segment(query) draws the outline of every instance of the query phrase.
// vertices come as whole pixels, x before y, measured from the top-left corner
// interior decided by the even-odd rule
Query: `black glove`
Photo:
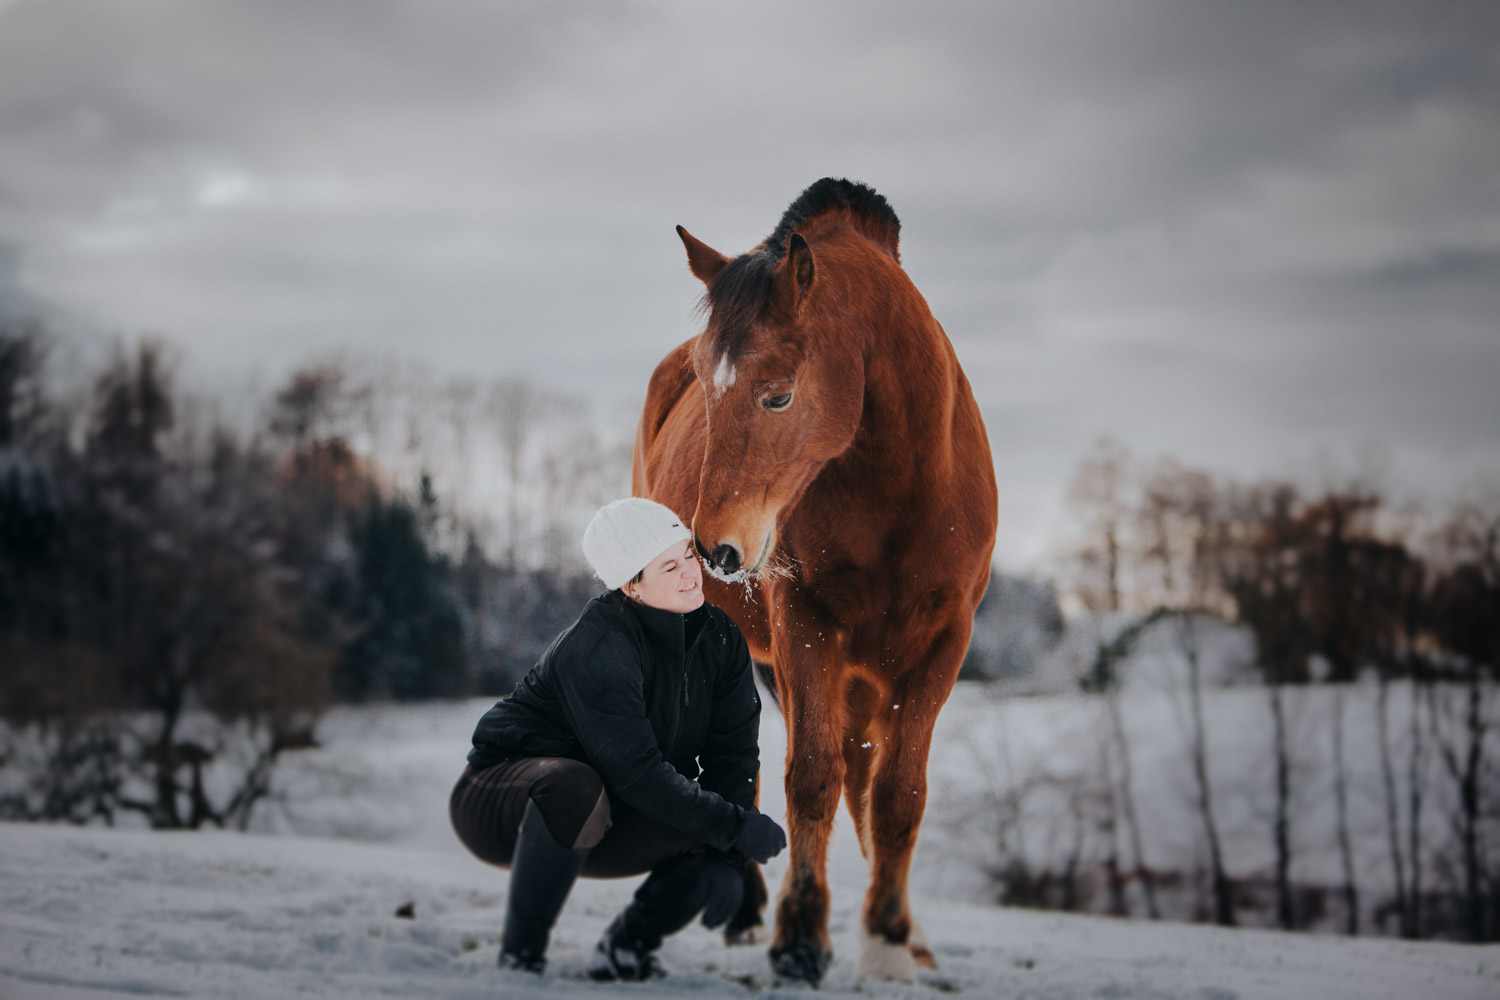
[[[742,901],[744,888],[743,875],[726,861],[710,857],[702,867],[696,887],[697,896],[703,908],[701,921],[705,927],[714,928],[726,923],[738,910]]]
[[[755,861],[763,864],[781,852],[786,845],[787,839],[784,830],[771,818],[755,811],[747,810],[745,824],[735,841],[733,847]]]

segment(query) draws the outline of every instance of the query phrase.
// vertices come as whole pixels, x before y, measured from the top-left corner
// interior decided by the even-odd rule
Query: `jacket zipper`
[[[689,676],[692,656],[702,639],[705,629],[701,629],[697,637],[691,645],[684,644],[682,667],[682,693],[681,698],[682,712],[684,716],[690,705],[689,688]],[[670,748],[663,748],[665,753],[669,755],[675,751],[677,739],[684,719],[680,716],[675,722],[671,731]]]

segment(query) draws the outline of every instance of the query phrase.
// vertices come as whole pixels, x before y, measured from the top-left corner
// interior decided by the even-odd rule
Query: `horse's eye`
[[[790,404],[792,397],[792,393],[786,393],[766,398],[763,403],[764,408],[771,410],[783,410]]]

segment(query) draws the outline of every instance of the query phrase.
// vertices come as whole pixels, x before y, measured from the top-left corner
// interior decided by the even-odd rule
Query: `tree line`
[[[119,812],[139,813],[155,828],[245,825],[256,804],[272,793],[271,775],[282,752],[315,743],[316,720],[336,701],[405,700],[504,692],[598,588],[575,551],[579,511],[628,489],[628,455],[589,425],[584,406],[522,380],[443,380],[406,365],[329,361],[300,368],[259,405],[253,419],[237,422],[180,387],[172,357],[160,342],[120,345],[70,392],[51,363],[57,340],[39,324],[13,321],[0,328],[0,787],[0,817],[113,822]]]
[[[1493,855],[1500,842],[1500,782],[1492,747],[1500,684],[1500,493],[1479,490],[1440,514],[1393,506],[1373,483],[1356,481],[1309,491],[1289,481],[1235,482],[1174,461],[1142,462],[1106,438],[1083,460],[1070,484],[1067,501],[1078,532],[1068,554],[1067,588],[1097,635],[1077,663],[1077,686],[1099,700],[1098,751],[1086,774],[1070,780],[1078,848],[1040,892],[1035,872],[1001,871],[1020,901],[1086,906],[1077,878],[1091,862],[1099,873],[1093,906],[1106,912],[1162,915],[1159,894],[1170,880],[1146,861],[1152,847],[1137,800],[1162,774],[1142,774],[1133,757],[1142,739],[1127,728],[1121,668],[1151,636],[1155,654],[1181,666],[1170,685],[1194,824],[1202,919],[1237,924],[1264,884],[1273,925],[1291,929],[1330,923],[1354,935],[1370,925],[1408,937],[1443,935],[1488,942],[1500,935],[1500,869]],[[1247,873],[1227,854],[1222,779],[1228,762],[1210,760],[1216,721],[1205,709],[1206,687],[1224,672],[1219,634],[1228,627],[1253,638],[1249,677],[1263,692],[1264,757],[1237,769],[1267,807],[1259,818],[1272,860],[1268,873]],[[1329,808],[1339,876],[1329,894],[1293,877],[1311,800]],[[1352,795],[1377,799],[1379,823],[1357,823]],[[1349,726],[1374,735],[1359,745],[1375,759],[1350,759]],[[1364,864],[1376,843],[1387,870],[1374,880]],[[1377,775],[1373,792],[1352,778]]]

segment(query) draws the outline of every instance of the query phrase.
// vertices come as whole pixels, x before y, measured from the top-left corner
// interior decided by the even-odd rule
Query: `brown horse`
[[[987,436],[970,388],[941,326],[898,262],[899,221],[883,197],[863,185],[823,178],[793,202],[770,237],[746,254],[730,260],[679,228],[691,272],[706,284],[706,329],[668,355],[651,378],[634,450],[633,489],[687,516],[709,571],[707,594],[739,623],[759,664],[769,664],[787,732],[785,781],[791,849],[770,955],[778,974],[817,983],[832,959],[825,851],[842,791],[872,875],[863,910],[860,977],[912,980],[915,963],[934,964],[909,912],[908,871],[926,798],[926,767],[935,719],[952,688],[970,637],[973,613],[987,585],[997,521],[997,494]]]

